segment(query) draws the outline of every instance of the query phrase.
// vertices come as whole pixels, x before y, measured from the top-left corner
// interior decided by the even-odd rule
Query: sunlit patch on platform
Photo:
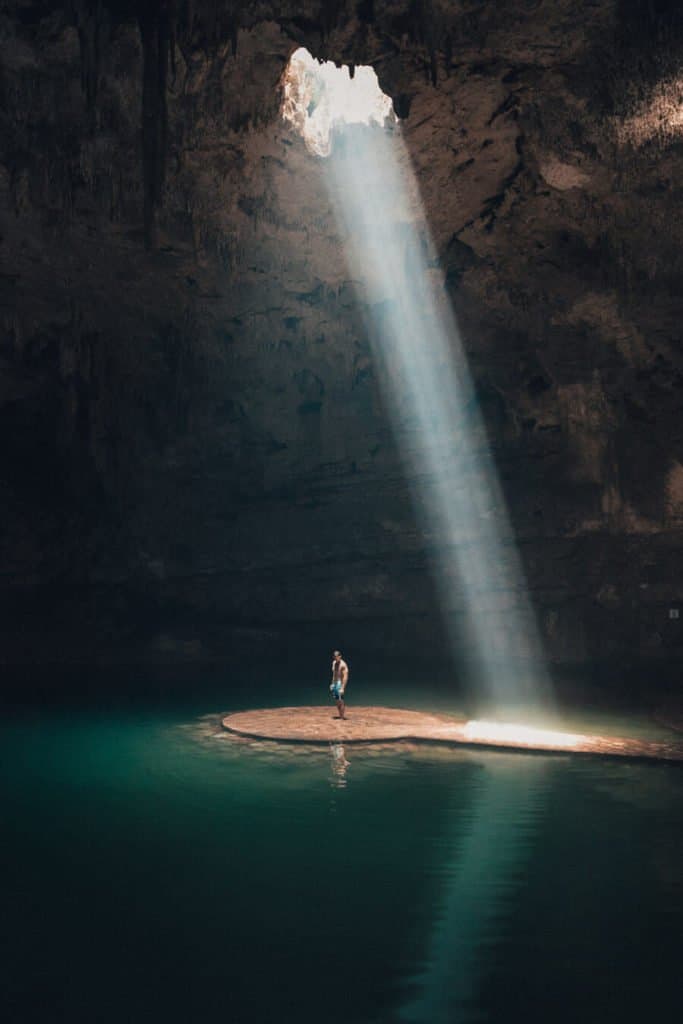
[[[567,733],[511,723],[502,723],[474,720],[470,720],[464,725],[463,734],[465,739],[486,742],[502,742],[508,744],[512,743],[532,748],[549,747],[556,749],[571,749],[590,741],[591,737],[581,734]]]

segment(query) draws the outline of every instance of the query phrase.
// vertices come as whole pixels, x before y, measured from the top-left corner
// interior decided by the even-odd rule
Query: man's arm
[[[348,681],[349,673],[348,665],[343,661],[341,671],[342,693],[343,693],[346,687]]]

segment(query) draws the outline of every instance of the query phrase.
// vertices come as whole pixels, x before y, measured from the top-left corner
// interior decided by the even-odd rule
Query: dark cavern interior
[[[0,9],[0,359],[3,756],[3,1020],[15,1022],[197,1022],[223,1014],[233,1023],[629,1022],[674,1012],[681,994],[677,953],[683,915],[681,763],[683,751],[683,5],[677,0],[5,0]]]

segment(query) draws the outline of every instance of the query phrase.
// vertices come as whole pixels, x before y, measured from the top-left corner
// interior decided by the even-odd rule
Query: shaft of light
[[[391,130],[353,126],[338,132],[330,157],[322,163],[344,242],[347,264],[361,296],[385,402],[391,417],[396,440],[412,481],[414,501],[429,552],[455,655],[474,669],[476,689],[492,705],[543,705],[549,693],[540,642],[521,566],[457,326],[446,295],[442,271],[438,267],[412,167],[398,127]]]

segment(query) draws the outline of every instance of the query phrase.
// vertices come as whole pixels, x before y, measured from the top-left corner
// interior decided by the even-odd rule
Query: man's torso
[[[333,682],[339,682],[344,684],[348,678],[348,667],[346,663],[342,658],[337,662],[333,661],[332,666],[332,672]]]

